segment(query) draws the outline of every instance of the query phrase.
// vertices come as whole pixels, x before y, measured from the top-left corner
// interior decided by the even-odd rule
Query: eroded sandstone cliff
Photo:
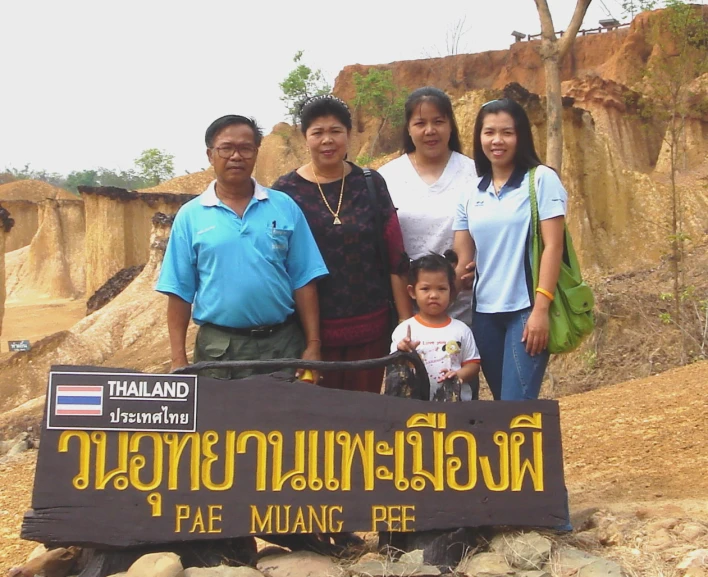
[[[6,281],[8,300],[24,300],[29,301],[39,298],[75,298],[83,295],[85,288],[84,263],[84,241],[85,237],[84,204],[81,200],[47,199],[37,204],[39,226],[29,245],[7,254],[8,263]]]
[[[64,190],[41,181],[29,180],[21,180],[0,185],[0,201],[13,216],[16,224],[7,236],[5,251],[10,252],[30,244],[39,226],[39,205],[47,199],[72,200],[80,200],[79,197]]]
[[[86,234],[85,249],[85,295],[90,296],[117,272],[125,268],[146,263],[150,252],[150,234],[152,218],[156,212],[175,214],[181,205],[194,197],[188,194],[164,193],[139,193],[111,187],[79,187],[85,203]]]
[[[9,212],[5,208],[0,205],[0,333],[2,333],[2,324],[4,315],[6,294],[5,279],[5,249],[6,238],[14,225],[14,221]]]

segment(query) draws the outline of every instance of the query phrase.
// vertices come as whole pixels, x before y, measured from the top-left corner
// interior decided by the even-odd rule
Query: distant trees
[[[562,130],[562,105],[560,69],[563,60],[570,50],[589,6],[592,0],[578,0],[571,21],[559,39],[557,39],[551,13],[546,0],[535,0],[541,24],[542,36],[540,54],[544,64],[547,106],[547,142],[545,162],[560,172],[562,165],[563,135]]]
[[[364,76],[355,72],[353,76],[355,91],[354,105],[359,111],[379,119],[379,127],[370,147],[369,157],[375,157],[375,151],[379,139],[386,126],[395,127],[400,126],[404,119],[404,106],[407,93],[406,88],[400,88],[394,83],[392,71],[373,68]]]
[[[312,96],[329,93],[331,89],[330,85],[325,81],[324,76],[320,69],[314,70],[308,66],[301,62],[304,51],[300,50],[294,56],[293,61],[297,65],[286,77],[279,85],[283,93],[280,99],[286,104],[287,110],[294,125],[299,121],[299,104],[307,98]]]
[[[0,184],[21,180],[39,180],[70,191],[74,193],[78,192],[78,186],[110,186],[132,190],[151,187],[174,176],[174,156],[156,148],[151,148],[143,151],[135,161],[135,167],[125,170],[115,170],[102,167],[92,169],[73,171],[67,175],[32,169],[28,163],[21,169],[9,167],[0,172]]]
[[[174,177],[174,156],[156,148],[151,148],[143,151],[139,157],[133,161],[139,170],[139,176],[153,187],[163,181]]]
[[[629,15],[632,20],[637,13],[647,10],[652,10],[659,4],[658,0],[624,0],[620,3],[625,15]]]

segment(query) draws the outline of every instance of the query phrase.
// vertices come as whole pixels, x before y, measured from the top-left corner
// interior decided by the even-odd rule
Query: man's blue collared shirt
[[[293,292],[328,272],[305,218],[299,207],[287,194],[260,186],[254,179],[254,194],[241,218],[217,197],[214,182],[198,197],[183,205],[176,215],[156,288],[158,292],[174,294],[193,305],[193,319],[198,324],[210,323],[235,328],[244,328],[281,323],[295,311]]]

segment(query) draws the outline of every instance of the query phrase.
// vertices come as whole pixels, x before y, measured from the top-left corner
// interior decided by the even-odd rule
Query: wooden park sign
[[[558,404],[554,401],[436,403],[323,388],[270,375],[231,381],[181,375],[130,374],[119,370],[88,367],[55,367],[50,375],[45,422],[40,445],[31,510],[25,516],[21,537],[50,544],[71,544],[95,547],[124,546],[253,535],[355,531],[417,531],[487,525],[558,526],[567,522]]]

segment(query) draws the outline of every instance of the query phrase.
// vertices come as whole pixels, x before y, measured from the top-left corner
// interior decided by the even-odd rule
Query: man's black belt
[[[231,334],[256,338],[266,338],[274,334],[283,328],[293,323],[295,319],[295,315],[290,315],[284,322],[276,324],[264,326],[260,326],[248,328],[235,328],[218,325],[211,323],[206,323],[218,329]]]

